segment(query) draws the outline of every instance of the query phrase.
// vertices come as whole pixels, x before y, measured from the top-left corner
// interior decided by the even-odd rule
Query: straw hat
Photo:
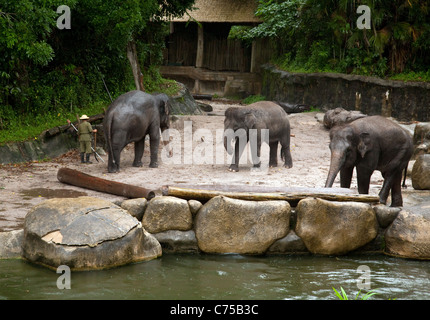
[[[87,120],[90,118],[88,116],[84,114],[84,116],[83,114],[80,118],[80,120]]]

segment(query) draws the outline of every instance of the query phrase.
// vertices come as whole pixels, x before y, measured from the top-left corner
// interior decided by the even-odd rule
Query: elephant
[[[234,155],[229,170],[235,172],[239,171],[239,160],[247,142],[252,141],[252,134],[256,132],[256,149],[252,149],[255,143],[251,143],[251,148],[254,167],[260,167],[259,161],[261,146],[261,139],[262,129],[268,129],[269,137],[268,143],[270,148],[269,166],[273,167],[277,167],[277,155],[278,143],[281,143],[281,156],[284,161],[284,166],[290,169],[293,165],[290,149],[290,125],[287,114],[282,107],[275,103],[270,101],[261,101],[242,107],[230,107],[225,111],[224,130],[224,147],[229,154],[233,153],[231,146],[233,141],[235,142]],[[250,129],[256,129],[253,133]]]
[[[105,114],[103,124],[105,139],[107,144],[108,156],[108,173],[118,172],[120,168],[120,153],[127,144],[134,142],[135,152],[135,157],[133,162],[133,166],[138,167],[142,166],[142,158],[144,151],[146,134],[150,137],[150,162],[149,167],[154,168],[158,167],[158,151],[160,140],[160,128],[162,133],[170,127],[169,112],[169,97],[165,94],[149,94],[135,89],[120,96],[110,104]]]
[[[398,207],[404,206],[401,191],[402,170],[407,170],[408,163],[414,151],[412,138],[409,133],[400,126],[387,118],[378,115],[361,118],[340,126],[333,127],[330,131],[330,142],[331,158],[330,167],[325,186],[331,188],[336,176],[340,171],[340,183],[342,188],[350,188],[354,166],[356,169],[358,189],[359,194],[368,194],[371,175],[376,170],[380,171],[384,179],[383,185],[379,193],[379,202],[385,205],[391,189],[391,207]]]

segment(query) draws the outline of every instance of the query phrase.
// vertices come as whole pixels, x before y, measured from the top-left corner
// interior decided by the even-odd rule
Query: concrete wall
[[[266,96],[267,100],[274,100],[296,104],[305,104],[325,110],[333,109],[337,107],[342,107],[347,110],[358,110],[365,114],[372,115],[381,114],[402,121],[430,121],[430,83],[393,81],[364,76],[328,73],[293,73],[279,70],[271,65],[264,65],[262,69],[263,76],[262,95]],[[361,101],[356,101],[357,93],[361,95]],[[385,98],[388,90],[388,99]]]

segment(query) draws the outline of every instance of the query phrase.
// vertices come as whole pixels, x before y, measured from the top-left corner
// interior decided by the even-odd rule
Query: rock
[[[338,255],[345,254],[358,248],[373,240],[376,236],[378,231],[378,225],[375,213],[369,204],[354,202],[334,202],[313,198],[306,198],[299,202],[296,209],[297,213],[297,220],[295,232],[304,242],[309,251],[316,254]]]
[[[157,240],[142,228],[141,223],[126,211],[108,201],[90,197],[80,197],[73,199],[50,199],[32,208],[26,216],[24,224],[24,235],[22,251],[23,257],[32,262],[44,265],[55,269],[61,265],[66,265],[73,270],[80,270],[103,269],[123,265],[129,263],[153,259],[161,256],[161,247]]]
[[[267,252],[271,254],[283,254],[290,253],[288,254],[297,253],[309,253],[302,239],[298,237],[294,230],[290,230],[286,236],[274,242],[270,247]]]
[[[192,215],[187,200],[169,196],[158,196],[150,200],[142,220],[143,227],[150,233],[157,233],[169,230],[177,230],[186,231],[191,229],[193,225]]]
[[[386,231],[385,236],[385,240],[386,244],[385,248],[385,252],[390,255],[406,258],[421,259],[430,260],[430,202],[426,202],[418,206],[409,208],[408,210],[402,210],[392,224]]]
[[[380,227],[384,228],[388,227],[394,220],[402,209],[399,207],[389,207],[385,205],[380,204],[373,207],[374,210],[377,218],[378,224],[379,222]]]
[[[289,229],[289,221],[291,210],[289,203],[285,201],[252,201],[232,199],[224,196],[217,196],[208,201],[199,211],[196,217],[195,224],[195,228],[196,236],[200,250],[209,253],[228,253],[251,254],[263,254],[276,240],[285,236]]]
[[[23,238],[23,229],[19,230],[15,230],[6,232],[0,232],[0,259],[6,259],[17,258],[21,257],[21,250]]]
[[[193,215],[197,214],[198,210],[202,207],[202,203],[200,201],[194,200],[188,200],[188,202],[190,210]]]
[[[348,111],[342,108],[337,108],[335,109],[329,110],[325,113],[323,121],[323,125],[327,128],[329,129],[335,126],[351,122],[357,119],[362,118],[367,116],[359,111]]]
[[[169,98],[171,116],[172,115],[201,115],[205,113],[200,109],[199,103],[198,105],[185,85],[179,82],[177,83],[180,88],[177,94]]]
[[[413,166],[411,178],[413,188],[417,190],[430,190],[430,154],[425,154],[417,157],[417,158]]]
[[[429,154],[430,152],[430,122],[425,122],[421,123],[417,123],[414,130],[413,136],[413,140],[415,148],[414,154],[413,157],[414,159],[420,155],[425,154]]]
[[[170,230],[154,234],[153,235],[159,242],[162,246],[163,252],[176,253],[194,253],[199,251],[195,234],[193,230],[186,231]]]
[[[141,221],[147,206],[147,200],[144,198],[137,198],[135,199],[130,199],[124,200],[121,204],[121,208],[125,209],[126,210],[134,217],[138,220]]]

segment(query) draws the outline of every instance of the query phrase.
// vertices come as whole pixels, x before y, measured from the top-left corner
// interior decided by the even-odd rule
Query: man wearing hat
[[[81,163],[87,163],[91,164],[92,163],[89,159],[92,152],[91,147],[91,134],[97,132],[97,129],[93,129],[90,123],[87,120],[90,118],[85,114],[80,117],[81,122],[78,127],[78,131],[79,143],[80,149]],[[69,119],[67,122],[70,123]]]

